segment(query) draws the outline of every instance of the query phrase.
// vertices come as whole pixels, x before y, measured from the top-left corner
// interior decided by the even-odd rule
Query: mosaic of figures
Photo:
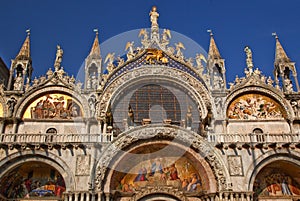
[[[62,197],[63,193],[66,189],[64,180],[60,174],[56,170],[45,164],[41,163],[26,163],[16,168],[1,179],[0,186],[0,193],[4,196],[10,199],[22,198],[45,197]]]
[[[277,171],[271,170],[266,172],[261,176],[255,180],[254,187],[254,192],[256,197],[263,196],[292,196],[290,195],[299,196],[300,194],[300,188],[299,190],[300,185],[292,177],[286,174],[281,171]]]
[[[204,185],[203,181],[194,167],[190,161],[185,157],[178,158],[172,157],[166,157],[164,158],[157,158],[144,161],[133,167],[127,175],[122,178],[116,189],[124,192],[133,192],[141,187],[150,186],[162,186],[164,185],[173,186],[188,192],[195,192],[204,191],[203,187]]]
[[[275,101],[268,97],[260,94],[246,94],[241,96],[236,99],[230,104],[228,108],[227,115],[229,119],[243,119],[247,120],[264,119],[280,119],[284,117],[284,111],[280,105]]]
[[[26,110],[23,117],[25,118],[38,119],[70,119],[82,116],[82,111],[80,107],[73,98],[67,95],[61,94],[48,94],[39,98],[32,103],[30,105]]]

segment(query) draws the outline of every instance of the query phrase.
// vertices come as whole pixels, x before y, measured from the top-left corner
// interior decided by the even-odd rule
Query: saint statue
[[[244,49],[245,54],[246,52],[246,62],[247,66],[249,69],[250,74],[252,74],[253,70],[252,71],[253,67],[252,56],[252,52],[249,46],[246,46]]]
[[[59,45],[57,45],[56,59],[54,64],[55,70],[56,71],[58,71],[61,65],[63,53],[63,51]]]
[[[127,123],[128,127],[133,127],[134,125],[134,113],[130,104],[128,107],[128,112]]]
[[[17,100],[13,97],[11,98],[7,101],[8,109],[8,117],[12,117],[14,112],[15,106],[17,104]]]
[[[152,26],[158,26],[157,20],[159,16],[159,14],[155,11],[157,10],[156,6],[153,6],[152,9],[149,14],[150,16],[150,20],[152,24]]]

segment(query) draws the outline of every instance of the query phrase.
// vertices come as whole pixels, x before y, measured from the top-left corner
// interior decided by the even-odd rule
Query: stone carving
[[[228,160],[229,170],[231,176],[243,176],[242,162],[241,157],[242,156],[228,156]]]
[[[21,75],[17,75],[17,76],[14,81],[14,90],[22,90],[23,88],[23,77],[22,79]]]
[[[119,56],[118,55],[117,60],[118,67],[122,66],[125,62],[124,59]]]
[[[252,119],[279,119],[283,118],[282,109],[280,105],[278,103],[271,99],[265,96],[257,94],[247,94],[238,98],[231,103],[227,112],[228,116],[228,118],[233,119],[247,119],[251,120]]]
[[[246,63],[249,70],[249,73],[252,74],[253,70],[252,54],[252,52],[249,46],[246,46],[244,49],[244,51],[246,54],[247,59],[246,57]]]
[[[93,94],[88,100],[88,102],[90,110],[90,117],[94,117],[95,115],[96,109],[96,105],[95,107],[96,103],[96,98]]]
[[[163,51],[161,50],[154,49],[150,49],[149,51],[148,49],[147,55],[145,59],[147,63],[152,64],[154,63],[154,61],[165,63],[168,63],[168,59],[167,58],[163,56]]]
[[[289,78],[285,78],[284,81],[284,85],[287,92],[293,92],[293,86],[292,82]]]
[[[184,51],[185,48],[183,44],[184,43],[179,42],[175,44],[176,54],[177,55],[175,55],[178,59],[183,61],[184,59],[183,53],[182,53],[181,49],[183,49]]]
[[[184,126],[188,129],[191,129],[193,121],[192,112],[192,106],[189,106],[185,117],[185,121],[186,125]]]
[[[202,54],[196,54],[196,59],[195,57],[196,61],[196,67],[202,70],[201,72],[203,72],[204,68],[203,64],[202,63],[202,62],[207,63],[207,61],[204,55]]]
[[[129,128],[134,126],[134,113],[131,106],[130,104],[128,107],[127,125]]]
[[[125,49],[126,50],[128,50],[127,57],[127,61],[128,61],[134,58],[135,54],[133,48],[134,41],[130,42],[127,42]]]
[[[152,9],[149,14],[151,23],[152,23],[151,27],[158,26],[157,19],[158,21],[159,14],[156,12],[157,10],[156,6],[153,6]]]
[[[290,102],[292,107],[294,111],[295,117],[299,117],[300,115],[299,111],[300,107],[300,100],[291,100]]]
[[[76,175],[81,176],[85,176],[90,174],[90,155],[77,155],[76,166]]]
[[[26,110],[24,116],[25,118],[42,119],[70,119],[78,117],[82,115],[80,109],[79,105],[72,100],[72,98],[62,94],[49,94],[42,97],[41,97],[31,104]]]
[[[168,195],[176,196],[177,198],[178,199],[184,201],[188,201],[188,198],[184,195],[183,191],[178,189],[178,188],[166,186],[147,186],[143,188],[142,188],[138,191],[136,191],[134,195],[130,200],[131,201],[135,201],[139,200],[144,197],[151,194],[155,194],[160,193]]]
[[[59,45],[57,45],[57,49],[55,63],[54,62],[55,71],[58,71],[60,69],[63,55],[63,51]]]
[[[165,50],[165,47],[169,44],[169,40],[171,37],[171,33],[169,29],[164,29],[163,32],[162,37],[161,44]]]
[[[222,98],[220,97],[216,97],[215,100],[216,110],[217,114],[222,114],[223,109],[222,108]]]
[[[106,170],[109,169],[109,163],[119,151],[124,149],[124,148],[141,139],[147,139],[156,137],[163,138],[168,138],[180,140],[181,142],[190,144],[192,148],[196,149],[202,157],[207,159],[207,163],[208,162],[212,168],[219,183],[219,188],[223,190],[227,190],[225,174],[224,171],[225,169],[218,159],[216,155],[213,151],[213,148],[203,140],[203,138],[196,133],[190,131],[188,132],[182,128],[175,126],[155,126],[150,125],[142,130],[134,128],[130,130],[125,132],[112,144],[105,150],[102,156],[99,160],[99,163],[97,169],[96,184],[97,190],[102,190],[102,182],[104,179]]]
[[[146,49],[149,45],[149,40],[148,31],[147,33],[146,29],[141,29],[139,33],[139,37],[140,37],[144,36],[143,37],[141,40],[141,42]]]
[[[108,53],[105,59],[104,63],[107,63],[107,69],[110,74],[112,72],[114,68],[114,63],[113,65],[114,59],[114,57],[115,53]]]
[[[17,100],[13,97],[12,97],[7,101],[8,109],[8,117],[12,117],[15,109],[15,105],[17,104]]]

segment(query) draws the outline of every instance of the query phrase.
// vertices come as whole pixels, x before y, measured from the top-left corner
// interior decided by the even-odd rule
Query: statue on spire
[[[244,49],[244,51],[246,54],[247,59],[246,57],[246,63],[249,70],[249,73],[252,74],[253,70],[252,54],[252,52],[249,46],[246,46]]]
[[[151,23],[152,23],[152,27],[157,26],[158,26],[157,20],[159,16],[159,14],[155,11],[157,10],[156,6],[153,6],[152,9],[149,14]]]
[[[55,63],[54,62],[55,71],[58,71],[60,69],[62,60],[63,52],[63,51],[59,45],[57,45],[57,49]]]
[[[152,9],[149,14],[151,23],[151,40],[157,40],[155,41],[159,42],[159,27],[157,22],[159,15],[157,12],[157,10],[156,6],[153,6]]]

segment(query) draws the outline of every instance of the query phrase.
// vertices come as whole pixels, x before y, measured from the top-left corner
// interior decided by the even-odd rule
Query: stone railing
[[[102,193],[93,193],[89,191],[77,191],[73,192],[65,192],[64,195],[64,201],[102,201]]]
[[[113,140],[113,134],[111,133],[99,134],[44,134],[37,133],[39,134],[0,134],[0,143],[34,143],[54,143],[52,144],[59,143],[86,143],[105,142],[109,142]]]
[[[208,142],[223,143],[240,143],[238,142],[245,143],[292,143],[296,143],[300,141],[300,134],[294,133],[270,134],[272,133],[259,133],[239,134],[237,133],[235,134],[215,133],[208,133],[207,138]]]
[[[253,201],[253,196],[252,198],[253,193],[251,192],[237,192],[227,191],[229,192],[224,192],[214,193],[204,194],[200,196],[202,201]],[[100,192],[94,192],[94,193],[86,191],[79,191],[77,192],[68,192],[64,193],[64,201],[110,201],[113,196],[113,195],[108,193],[108,194]],[[188,195],[187,193],[186,197],[187,195],[188,200],[193,200],[194,195]],[[196,196],[199,197],[199,195]]]
[[[252,195],[254,193],[250,192],[234,192],[229,191],[229,192],[212,193],[210,194],[202,195],[201,198],[202,201],[251,201],[253,200]]]

